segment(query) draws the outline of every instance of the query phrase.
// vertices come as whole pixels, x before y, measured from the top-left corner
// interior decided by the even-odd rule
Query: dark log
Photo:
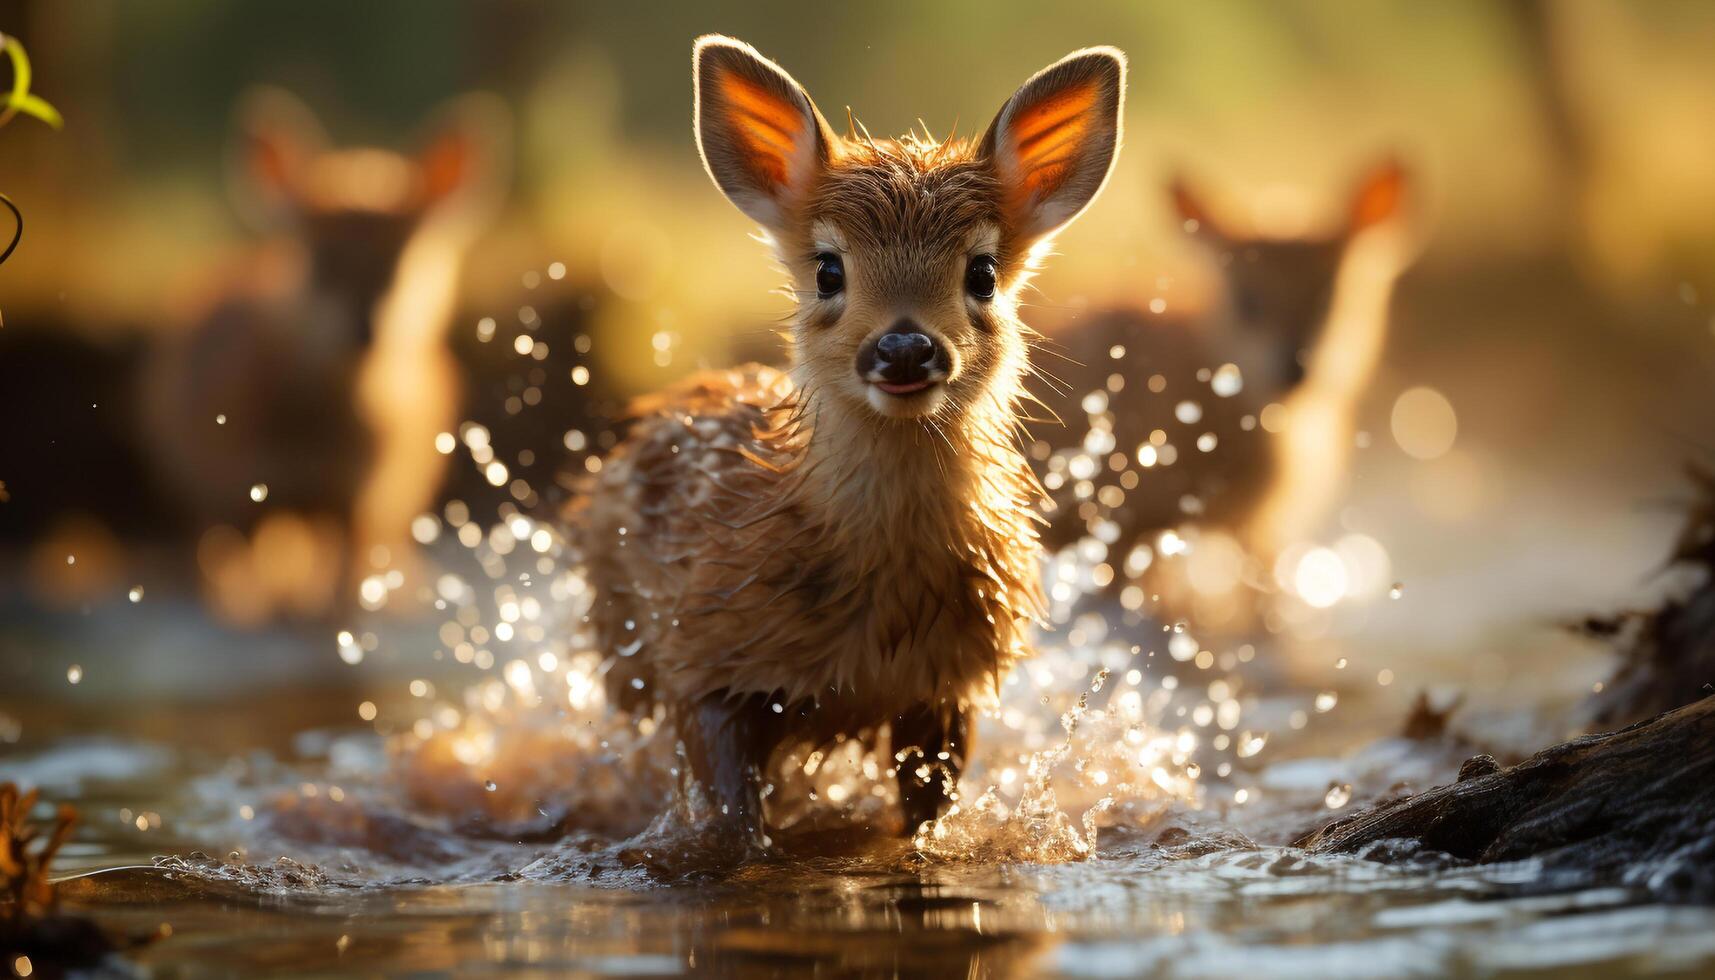
[[[1544,870],[1541,887],[1548,889],[1596,884],[1634,886],[1669,899],[1715,902],[1715,696],[1706,699],[1616,732],[1586,736],[1545,749],[1518,765],[1502,768],[1482,755],[1466,763],[1457,782],[1410,797],[1386,801],[1333,822],[1296,842],[1317,853],[1357,853],[1382,859],[1427,849],[1478,863],[1539,859]]]
[[[1694,463],[1686,469],[1697,496],[1687,511],[1687,520],[1665,567],[1687,572],[1696,583],[1685,594],[1667,599],[1658,609],[1589,618],[1580,625],[1585,633],[1611,641],[1622,659],[1615,673],[1587,703],[1591,719],[1597,725],[1627,724],[1689,703],[1710,693],[1715,679],[1715,470]]]

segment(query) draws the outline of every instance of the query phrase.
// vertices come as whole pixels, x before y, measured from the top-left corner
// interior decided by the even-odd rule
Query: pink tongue
[[[883,382],[876,382],[877,386],[885,392],[896,395],[915,392],[928,387],[930,383],[925,381],[905,384],[894,384]]]

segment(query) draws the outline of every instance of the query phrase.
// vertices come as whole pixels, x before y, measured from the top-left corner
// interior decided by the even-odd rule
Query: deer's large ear
[[[719,188],[746,215],[773,231],[782,228],[791,209],[803,199],[831,158],[833,142],[828,126],[804,90],[785,72],[744,43],[728,37],[711,35],[697,39],[693,56],[696,139],[706,169]]]
[[[1228,237],[1202,199],[1183,175],[1176,175],[1169,184],[1169,195],[1176,215],[1186,233],[1213,239],[1223,239]]]
[[[980,153],[990,161],[1002,183],[1008,220],[1016,233],[1030,241],[1050,235],[1073,219],[1098,195],[1116,159],[1121,136],[1126,59],[1117,48],[1099,47],[1076,52],[1038,73],[1023,85],[1002,108],[983,139]]]
[[[295,209],[307,163],[326,150],[326,135],[319,121],[305,103],[282,88],[256,87],[243,94],[235,114],[234,132],[228,156],[228,182],[236,207],[248,218],[261,223],[274,222]]]
[[[1387,158],[1370,171],[1359,181],[1353,197],[1348,221],[1350,234],[1354,234],[1392,220],[1403,211],[1409,181],[1404,168],[1397,159]]]
[[[513,131],[511,113],[505,103],[493,94],[468,93],[448,101],[434,114],[417,155],[422,181],[421,191],[425,205],[434,206],[454,202],[470,202],[492,207],[503,196],[511,180]]]

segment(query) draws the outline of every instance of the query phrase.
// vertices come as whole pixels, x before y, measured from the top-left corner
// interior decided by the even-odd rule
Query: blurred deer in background
[[[1189,557],[1191,584],[1198,593],[1228,594],[1245,574],[1246,554],[1267,563],[1284,545],[1313,533],[1344,481],[1354,438],[1352,415],[1375,372],[1385,338],[1391,286],[1410,260],[1402,232],[1407,176],[1391,159],[1362,176],[1337,227],[1321,236],[1272,237],[1215,215],[1182,179],[1170,188],[1175,211],[1187,231],[1214,253],[1225,289],[1225,307],[1199,318],[1122,308],[1049,334],[1066,359],[1047,368],[1061,383],[1043,401],[1067,426],[1042,429],[1046,442],[1035,453],[1057,507],[1047,541],[1054,548],[1077,543],[1101,553],[1119,586],[1143,573],[1157,557],[1170,557],[1182,548],[1181,527],[1201,527],[1199,553]],[[1171,591],[1152,575],[1152,591]]]
[[[231,618],[252,622],[282,608],[310,616],[328,609],[336,588],[369,574],[377,565],[408,565],[413,555],[409,521],[432,505],[445,461],[434,447],[435,434],[455,428],[460,382],[446,336],[464,253],[498,204],[510,158],[507,110],[486,96],[467,96],[446,105],[416,156],[380,148],[332,148],[314,115],[292,95],[261,89],[243,100],[232,164],[240,200],[278,229],[277,240],[258,250],[252,267],[228,276],[207,314],[181,338],[156,351],[145,387],[145,417],[154,456],[173,490],[182,496],[203,534],[197,554],[212,605]]]

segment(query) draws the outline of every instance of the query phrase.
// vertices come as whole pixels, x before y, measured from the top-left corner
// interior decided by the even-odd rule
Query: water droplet
[[[1389,590],[1389,598],[1396,600],[1400,598],[1403,594],[1404,586],[1402,582],[1394,582]]]
[[[83,668],[77,664],[73,664],[68,667],[66,674],[67,679],[70,684],[75,685],[79,684],[83,677]]]
[[[342,661],[350,665],[358,665],[364,658],[364,651],[361,646],[349,632],[341,631],[337,638],[338,653]]]
[[[217,414],[215,418],[217,425],[225,425],[228,417],[224,414]]]
[[[497,790],[497,783],[491,779],[484,782],[484,786],[486,791],[493,792]]]
[[[1338,809],[1347,805],[1351,798],[1351,785],[1335,783],[1330,785],[1326,792],[1324,799],[1325,805],[1330,809]]]
[[[1243,387],[1241,371],[1236,364],[1226,363],[1217,368],[1213,374],[1210,382],[1213,392],[1219,397],[1230,397],[1239,393]]]
[[[265,484],[259,483],[252,486],[249,491],[250,498],[253,502],[260,503],[266,500],[268,493],[268,488]]]
[[[144,596],[144,588],[140,585],[132,587],[128,593],[129,602],[136,603],[141,601]]]
[[[1328,689],[1317,694],[1314,701],[1315,710],[1320,713],[1326,713],[1336,706],[1338,699],[1337,692]]]

